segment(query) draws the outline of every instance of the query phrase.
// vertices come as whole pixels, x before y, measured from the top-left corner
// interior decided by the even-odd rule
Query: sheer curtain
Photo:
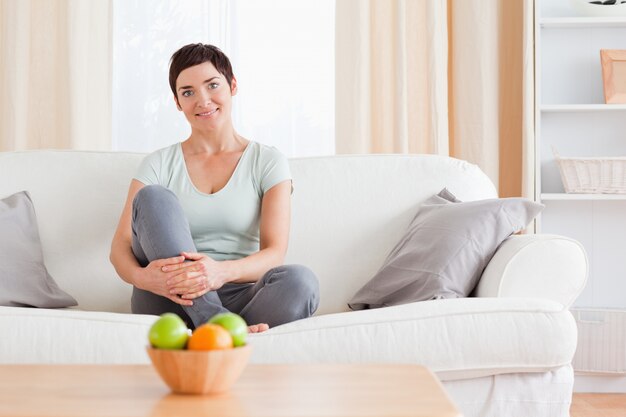
[[[176,109],[168,82],[168,65],[171,54],[183,44],[202,42],[215,44],[230,57],[238,82],[238,92],[234,100],[233,120],[236,130],[246,138],[276,147],[288,156],[308,156],[334,153],[334,120],[335,114],[334,87],[334,28],[335,0],[189,0],[177,2],[162,0],[113,0],[113,150],[148,152],[185,139],[190,131],[183,115]]]
[[[487,0],[388,0],[342,0],[337,2],[337,48],[336,52],[337,82],[336,131],[337,153],[435,153],[467,160],[480,166],[498,187],[501,196],[523,196],[533,198],[533,98],[533,33],[532,0],[510,0],[498,2]]]
[[[336,144],[337,153],[421,153],[448,154],[448,65],[447,2],[439,0],[416,1],[406,0],[381,1],[371,0],[342,0],[337,2],[336,25],[336,69],[337,73]]]
[[[0,151],[6,151],[51,148],[61,149],[108,150],[111,144],[111,55],[110,0],[94,0],[90,1],[74,0],[0,0],[0,91],[2,98],[0,102]]]

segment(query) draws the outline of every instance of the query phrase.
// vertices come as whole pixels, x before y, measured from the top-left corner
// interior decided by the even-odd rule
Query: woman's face
[[[227,123],[231,123],[232,96],[236,94],[236,81],[233,76],[230,87],[224,76],[216,70],[210,62],[206,62],[183,70],[179,75],[176,81],[176,103],[179,110],[183,111],[192,128],[203,130],[212,130],[220,127]]]

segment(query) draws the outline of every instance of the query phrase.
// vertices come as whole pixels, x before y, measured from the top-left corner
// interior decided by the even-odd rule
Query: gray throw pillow
[[[376,275],[354,295],[348,304],[351,309],[357,310],[390,306],[425,300],[462,297],[468,296],[477,284],[484,269],[501,243],[512,234],[525,228],[544,206],[523,198],[508,198],[461,202],[445,189],[423,202],[403,238],[393,249]]]
[[[43,262],[43,256],[35,213],[31,198],[26,191],[22,191],[0,200],[0,306],[56,308],[78,305],[76,300],[68,294],[60,289],[48,272]]]

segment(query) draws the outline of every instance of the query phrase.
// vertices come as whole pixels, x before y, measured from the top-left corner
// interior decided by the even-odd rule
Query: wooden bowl
[[[227,391],[239,377],[247,364],[251,351],[251,345],[229,349],[204,351],[194,350],[170,350],[147,347],[147,351],[153,365],[162,379],[174,393],[187,394],[214,394]]]

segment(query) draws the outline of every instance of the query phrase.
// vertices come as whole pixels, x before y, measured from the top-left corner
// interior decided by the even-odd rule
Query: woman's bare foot
[[[259,323],[261,324],[252,325],[248,326],[248,333],[258,333],[263,332],[269,329],[269,328],[268,324],[264,323]]]

